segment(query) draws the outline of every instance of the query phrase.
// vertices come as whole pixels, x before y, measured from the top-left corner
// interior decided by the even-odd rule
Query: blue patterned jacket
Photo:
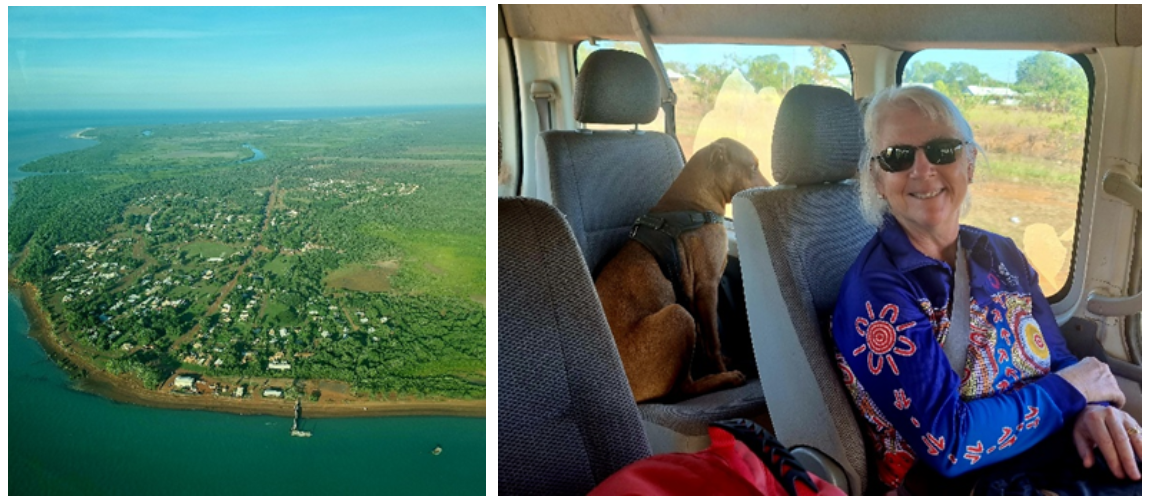
[[[871,438],[880,456],[879,478],[890,487],[898,486],[915,460],[920,460],[949,478],[1020,454],[1072,420],[1085,405],[1085,398],[1073,386],[1053,372],[1078,362],[1068,351],[1049,306],[1038,285],[1037,275],[1010,238],[962,225],[959,240],[967,255],[971,284],[971,330],[963,377],[954,372],[941,346],[948,333],[953,271],[948,264],[928,257],[914,248],[899,224],[889,214],[883,227],[861,252],[843,281],[832,321],[832,333],[838,347],[837,359],[845,382],[860,413],[869,422]]]

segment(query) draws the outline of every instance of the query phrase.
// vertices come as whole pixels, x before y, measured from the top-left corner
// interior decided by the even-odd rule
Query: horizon
[[[284,106],[262,107],[217,107],[195,108],[73,108],[69,109],[29,108],[21,109],[9,108],[8,113],[41,112],[147,112],[151,111],[164,112],[191,112],[234,111],[240,110],[249,111],[317,110],[360,109],[391,109],[395,108],[410,109],[456,108],[485,107],[486,103],[426,104],[372,105],[318,106]]]
[[[377,7],[291,8],[263,7],[76,7],[10,7],[8,12],[9,110],[227,110],[252,109],[454,106],[483,105],[486,100],[485,7],[417,8]]]

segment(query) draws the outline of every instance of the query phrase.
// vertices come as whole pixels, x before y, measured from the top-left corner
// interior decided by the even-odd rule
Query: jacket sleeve
[[[839,349],[854,375],[890,424],[915,450],[919,458],[944,476],[951,477],[1009,458],[1026,450],[1069,422],[1083,406],[1083,396],[1061,377],[1051,374],[1015,390],[966,402],[959,395],[960,378],[951,368],[944,352],[934,337],[930,301],[915,299],[916,289],[903,277],[893,272],[869,272],[850,282],[855,285],[842,291],[833,322],[834,336]]]

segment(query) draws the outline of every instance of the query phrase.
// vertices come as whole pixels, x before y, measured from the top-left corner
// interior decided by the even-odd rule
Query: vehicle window
[[[771,145],[776,116],[783,96],[793,87],[800,84],[816,84],[841,88],[851,94],[851,72],[847,61],[840,53],[826,47],[719,44],[657,44],[656,48],[664,62],[678,99],[676,110],[676,134],[686,158],[690,158],[695,151],[722,137],[733,138],[747,145],[759,158],[761,171],[770,182],[775,183],[771,170]],[[578,46],[576,57],[577,71],[589,53],[606,47],[644,54],[638,43],[598,41],[596,45],[584,41]],[[662,110],[654,121],[639,128],[663,132],[664,122]],[[731,217],[730,204],[725,212]]]
[[[1070,276],[1080,184],[1082,179],[1089,96],[1088,80],[1084,69],[1072,57],[1056,52],[973,50],[927,50],[916,53],[905,63],[901,84],[929,86],[951,97],[968,120],[984,153],[972,186],[972,209],[961,221],[1014,239],[1038,273],[1040,286],[1049,299],[1062,289]]]

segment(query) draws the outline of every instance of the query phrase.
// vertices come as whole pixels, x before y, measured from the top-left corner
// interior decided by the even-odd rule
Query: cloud
[[[22,33],[9,33],[9,39],[55,39],[60,40],[83,39],[187,39],[213,37],[220,35],[213,32],[186,30],[160,29],[139,29],[137,30],[107,31],[33,31]]]

